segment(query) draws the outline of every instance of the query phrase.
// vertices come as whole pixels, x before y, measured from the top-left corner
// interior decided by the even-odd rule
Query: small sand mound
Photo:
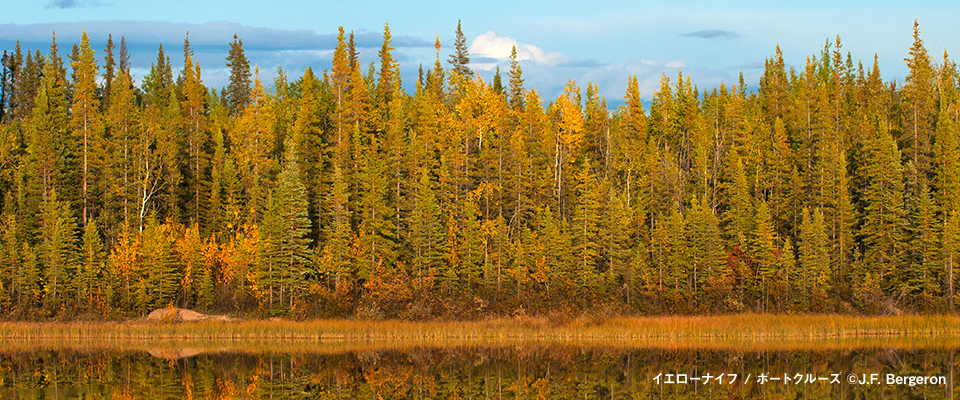
[[[150,355],[156,358],[174,360],[193,357],[203,352],[203,350],[191,348],[182,348],[184,349],[176,348],[174,349],[160,348],[146,350]]]
[[[231,321],[232,318],[222,315],[208,315],[196,312],[188,309],[176,308],[161,308],[153,311],[147,315],[146,319],[152,321],[182,322],[203,321],[211,320],[214,321]]]

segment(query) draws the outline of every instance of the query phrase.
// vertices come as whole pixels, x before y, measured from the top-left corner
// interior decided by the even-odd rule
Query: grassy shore
[[[103,347],[112,349],[166,347],[226,348],[271,350],[289,348],[323,350],[376,347],[387,348],[418,346],[463,346],[552,345],[559,344],[593,346],[678,348],[785,349],[857,348],[870,347],[960,347],[960,316],[905,316],[863,317],[828,315],[807,315],[795,316],[756,314],[722,316],[610,318],[602,321],[590,318],[576,319],[561,323],[539,318],[507,318],[472,321],[430,322],[343,320],[292,321],[283,320],[224,322],[161,323],[141,321],[88,323],[0,323],[0,348],[10,349],[42,347]]]

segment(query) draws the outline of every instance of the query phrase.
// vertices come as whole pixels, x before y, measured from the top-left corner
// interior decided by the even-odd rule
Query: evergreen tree
[[[269,308],[271,312],[284,309],[293,309],[297,294],[303,292],[305,275],[307,271],[309,258],[308,246],[309,240],[310,221],[307,215],[307,193],[301,182],[299,166],[290,152],[278,177],[277,189],[272,193],[264,219],[264,234],[269,246],[265,259],[268,264],[262,271],[267,274],[260,279],[260,284],[264,286],[263,290],[269,291]]]
[[[347,207],[349,191],[342,170],[339,165],[335,165],[333,183],[330,187],[329,198],[328,202],[331,207],[330,224],[326,225],[324,252],[326,259],[326,268],[324,272],[332,278],[332,286],[335,290],[352,284],[355,278],[354,261],[352,257],[351,241],[353,236],[350,220],[353,215]]]
[[[191,221],[205,226],[205,218],[208,213],[205,209],[209,183],[205,175],[209,164],[209,156],[206,150],[209,144],[207,112],[207,92],[202,82],[199,62],[192,59],[193,53],[189,46],[189,39],[186,37],[184,47],[184,66],[181,73],[182,87],[182,98],[180,107],[183,117],[183,125],[186,135],[187,160],[184,172],[186,187],[183,194],[188,208],[188,216]]]
[[[750,255],[755,264],[756,273],[750,286],[752,287],[757,300],[758,311],[767,312],[773,309],[770,302],[771,288],[777,286],[778,280],[783,278],[778,268],[777,252],[777,237],[772,225],[771,217],[767,203],[761,200],[757,203],[753,233],[751,239]]]
[[[804,207],[800,232],[800,266],[794,279],[794,286],[797,293],[796,299],[798,311],[826,311],[827,303],[831,288],[830,270],[827,233],[822,212],[818,210],[814,210],[811,218],[811,212]]]
[[[246,58],[241,41],[235,33],[233,42],[230,45],[230,49],[226,64],[231,70],[229,81],[227,88],[227,100],[231,115],[237,115],[251,102],[251,76],[250,65]]]
[[[448,62],[451,65],[453,73],[458,75],[466,79],[471,79],[473,75],[473,71],[468,66],[470,60],[465,37],[462,31],[460,19],[458,23],[454,48],[455,46],[455,53],[450,55]]]
[[[76,261],[77,255],[76,242],[76,220],[71,214],[67,204],[57,199],[56,191],[51,191],[49,197],[44,201],[38,234],[39,250],[38,259],[43,272],[43,301],[44,307],[49,314],[56,315],[62,310],[75,305],[71,298],[71,293],[70,289],[76,276]]]
[[[600,232],[601,204],[602,198],[599,185],[588,160],[585,160],[576,177],[578,183],[576,191],[579,199],[573,217],[574,256],[576,257],[577,269],[576,281],[580,291],[577,296],[583,302],[582,307],[586,308],[586,304],[591,303],[601,288],[598,267],[598,261],[600,253]]]
[[[882,126],[872,132],[868,144],[868,160],[865,173],[870,184],[864,191],[864,219],[861,226],[860,233],[864,247],[863,263],[864,269],[857,278],[864,284],[874,282],[880,286],[878,288],[888,292],[901,289],[894,276],[903,263],[905,230],[905,211],[903,205],[903,175],[900,160],[900,152],[893,138]],[[877,305],[863,300],[860,305],[869,309]],[[860,289],[862,294],[873,293],[874,289],[866,290]]]
[[[509,92],[508,96],[510,107],[512,110],[522,111],[524,104],[524,94],[522,73],[522,69],[518,60],[517,61],[516,46],[513,46],[511,51],[510,58],[509,87]]]
[[[113,83],[117,76],[117,66],[113,51],[115,47],[114,43],[112,39],[112,34],[108,34],[108,38],[105,50],[104,64],[103,85],[101,89],[101,99],[102,107],[105,111],[109,109],[111,92]]]
[[[80,261],[74,283],[77,296],[76,301],[79,309],[88,312],[97,312],[104,314],[107,310],[108,302],[111,296],[107,280],[104,249],[95,220],[91,220],[84,229],[82,240],[82,246],[80,250]]]
[[[925,185],[931,173],[931,141],[937,121],[936,101],[934,91],[934,72],[930,58],[919,35],[919,25],[915,19],[913,34],[914,41],[909,53],[910,57],[904,59],[909,69],[903,89],[904,105],[903,103],[904,121],[901,142],[905,143],[902,153],[905,161],[911,161],[917,171],[919,179],[917,189]]]
[[[102,118],[100,112],[100,98],[97,86],[97,63],[87,35],[84,30],[81,40],[79,57],[72,65],[75,77],[73,84],[73,102],[71,109],[73,120],[73,132],[81,138],[82,148],[82,208],[81,223],[85,227],[93,211],[88,209],[98,197],[99,188],[91,187],[91,181],[96,181],[89,175],[94,174],[100,169],[102,150]]]

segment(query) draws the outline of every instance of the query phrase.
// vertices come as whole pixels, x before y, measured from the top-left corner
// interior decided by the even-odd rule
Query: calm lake
[[[228,347],[220,349],[179,349],[173,347],[125,351],[79,348],[35,347],[23,350],[7,348],[0,352],[0,399],[142,398],[147,399],[451,399],[514,399],[518,398],[575,399],[809,398],[813,399],[906,398],[929,399],[954,398],[957,348],[842,348],[830,350],[791,349],[756,350],[686,348],[682,345],[653,348],[631,348],[565,345],[528,345],[501,347],[459,346],[380,349],[371,345],[346,350],[304,351],[291,344],[288,350],[252,351]]]

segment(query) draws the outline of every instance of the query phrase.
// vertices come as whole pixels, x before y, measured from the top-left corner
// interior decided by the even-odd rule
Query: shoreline
[[[313,320],[309,321],[269,320],[166,322],[136,320],[121,322],[0,322],[0,349],[37,348],[75,348],[102,347],[114,349],[184,348],[281,349],[300,349],[321,351],[356,348],[389,348],[475,346],[567,345],[593,347],[624,347],[734,349],[807,349],[883,347],[960,348],[960,317],[939,315],[915,316],[857,317],[836,315],[796,315],[739,314],[722,316],[612,318],[600,321],[582,317],[558,324],[545,318],[506,318],[470,321],[424,321]]]

